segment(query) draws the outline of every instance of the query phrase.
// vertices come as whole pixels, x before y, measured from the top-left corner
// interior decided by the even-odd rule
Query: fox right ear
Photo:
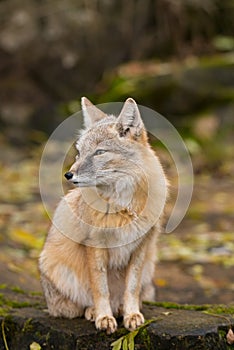
[[[93,124],[104,118],[106,118],[106,114],[99,109],[89,101],[86,97],[82,97],[81,99],[82,113],[83,111],[84,120],[84,124],[86,128],[90,128]]]
[[[143,122],[140,115],[140,112],[136,103],[132,98],[128,98],[125,102],[118,118],[117,119],[118,130],[120,135],[125,137],[129,137],[140,141],[141,137],[145,138],[145,130]]]

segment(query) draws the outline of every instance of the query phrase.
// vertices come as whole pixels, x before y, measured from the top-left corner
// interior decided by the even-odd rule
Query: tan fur
[[[50,314],[54,316],[62,316],[71,318],[84,315],[88,319],[95,322],[97,329],[104,329],[110,334],[118,328],[115,316],[123,315],[125,328],[134,330],[145,321],[140,309],[142,300],[154,300],[154,291],[153,280],[157,255],[156,245],[167,192],[167,182],[159,161],[147,142],[146,132],[135,101],[130,98],[126,101],[119,117],[107,116],[93,105],[84,97],[82,103],[86,129],[76,144],[80,154],[71,168],[72,180],[78,187],[68,193],[61,201],[56,209],[52,225],[39,260],[42,284]]]

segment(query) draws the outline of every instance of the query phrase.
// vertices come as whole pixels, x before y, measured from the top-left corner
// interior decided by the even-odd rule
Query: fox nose
[[[73,175],[73,173],[69,171],[64,174],[64,175],[67,180],[68,180],[72,179]]]

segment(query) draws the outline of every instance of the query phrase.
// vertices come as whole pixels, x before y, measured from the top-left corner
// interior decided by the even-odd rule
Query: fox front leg
[[[107,259],[108,257],[106,249],[100,249],[91,247],[87,247],[87,253],[89,269],[91,289],[94,303],[94,308],[93,313],[95,316],[95,324],[97,329],[104,330],[109,334],[114,333],[117,328],[117,322],[113,316],[110,304],[110,298],[108,285],[107,272]]]
[[[140,310],[140,299],[141,283],[143,266],[145,258],[146,252],[146,248],[143,242],[143,246],[140,246],[132,255],[128,267],[126,277],[126,283],[124,297],[124,305],[123,309],[124,323],[124,327],[132,331],[144,323],[144,317]]]

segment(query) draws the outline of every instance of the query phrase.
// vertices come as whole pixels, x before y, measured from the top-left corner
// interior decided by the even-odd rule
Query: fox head
[[[83,97],[81,101],[85,128],[82,132],[80,137],[76,143],[77,155],[74,163],[65,175],[66,179],[79,187],[96,187],[103,196],[108,199],[112,198],[113,201],[117,201],[120,206],[127,206],[127,205],[138,186],[146,181],[144,165],[147,157],[147,150],[153,155],[147,140],[147,134],[136,103],[131,97],[127,99],[118,117],[111,115],[107,115],[91,103],[87,98]]]

